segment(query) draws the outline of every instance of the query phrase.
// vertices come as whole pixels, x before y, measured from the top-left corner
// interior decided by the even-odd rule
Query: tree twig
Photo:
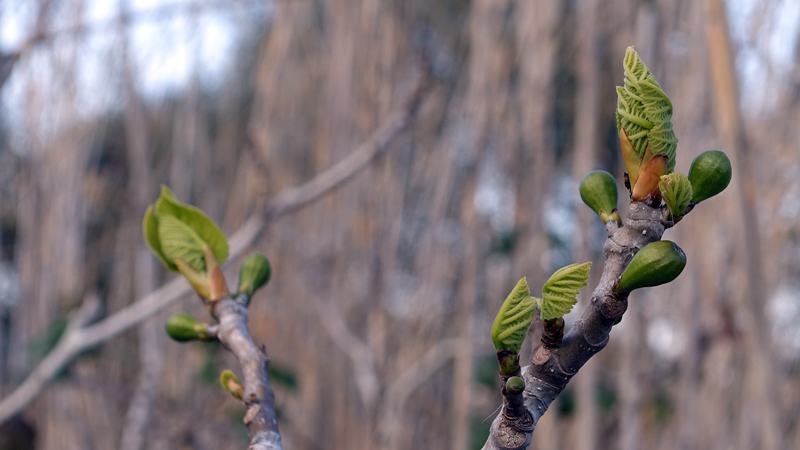
[[[229,238],[230,260],[234,259],[255,242],[270,222],[295,211],[318,200],[337,187],[345,183],[387,150],[396,137],[412,123],[430,86],[430,74],[427,64],[417,73],[412,88],[401,104],[371,136],[347,157],[302,185],[284,190],[267,203],[262,213],[252,216]],[[25,408],[57,374],[82,352],[103,343],[160,311],[192,290],[184,278],[178,277],[129,306],[90,326],[73,322],[54,348],[15,391],[0,402],[0,424]]]
[[[274,394],[269,382],[267,370],[269,360],[263,347],[257,347],[251,337],[248,326],[247,298],[234,300],[229,297],[211,302],[210,313],[220,323],[215,333],[219,341],[235,355],[241,367],[244,381],[244,392],[242,399],[246,408],[244,422],[251,440],[248,450],[282,450],[282,442],[278,427],[274,404]]]
[[[608,238],[603,246],[604,264],[601,279],[593,294],[590,304],[586,308],[581,318],[573,326],[557,347],[541,346],[534,352],[531,364],[521,370],[525,381],[524,404],[533,416],[533,427],[519,427],[512,421],[508,420],[504,405],[503,412],[496,417],[491,427],[490,435],[483,450],[522,450],[528,448],[535,425],[571,379],[590,358],[605,347],[608,342],[611,329],[617,318],[621,318],[627,308],[628,292],[615,292],[614,286],[636,252],[649,243],[659,240],[668,226],[660,209],[648,207],[642,203],[632,202],[624,227],[619,228],[613,220],[606,223]]]

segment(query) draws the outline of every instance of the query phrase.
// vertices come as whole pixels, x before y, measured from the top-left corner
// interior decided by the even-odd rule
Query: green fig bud
[[[221,371],[220,379],[220,383],[225,390],[229,392],[235,397],[240,400],[243,398],[244,389],[241,383],[238,378],[232,371],[228,370]]]
[[[612,218],[612,214],[616,212],[617,202],[617,182],[610,173],[599,170],[591,172],[584,177],[580,183],[579,190],[581,198],[585,204],[591,208],[605,223]],[[619,217],[617,213],[615,220]]]
[[[183,313],[179,313],[171,317],[166,324],[166,333],[174,340],[180,342],[185,342],[194,340],[211,341],[215,339],[208,333],[208,325],[201,322],[190,315]]]
[[[266,285],[270,278],[271,272],[270,264],[267,258],[263,255],[259,253],[254,253],[247,257],[242,264],[239,275],[239,282],[238,291],[239,295],[245,295],[249,298],[257,290]]]
[[[521,394],[525,389],[525,383],[522,378],[517,376],[513,376],[508,379],[505,386],[506,392],[510,394],[517,395]]]
[[[640,288],[656,286],[667,283],[675,279],[682,271],[686,264],[686,255],[674,242],[664,240],[648,244],[637,252],[623,273],[617,284],[618,290],[632,290]]]
[[[659,185],[662,197],[671,213],[674,218],[678,218],[684,215],[692,197],[692,187],[690,181],[685,175],[678,173],[671,174],[662,176]]]
[[[690,182],[692,187],[692,201],[698,203],[716,195],[723,191],[731,181],[732,175],[732,169],[730,161],[725,153],[717,150],[710,150],[698,155],[692,162],[688,176]]]

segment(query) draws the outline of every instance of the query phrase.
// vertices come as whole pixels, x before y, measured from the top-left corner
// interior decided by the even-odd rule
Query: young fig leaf
[[[674,280],[682,271],[686,264],[686,255],[676,244],[670,241],[663,240],[650,243],[645,246],[636,253],[622,275],[616,287],[621,290],[632,290],[645,287],[657,286]]]
[[[207,332],[208,325],[201,322],[188,314],[181,313],[172,316],[166,324],[165,328],[168,335],[174,340],[180,342],[185,342],[193,340],[198,340],[209,341],[214,339]]]
[[[200,296],[207,299],[211,298],[211,292],[209,278],[204,272],[200,272],[183,260],[178,258],[174,260],[175,263],[179,271]]]
[[[151,250],[161,261],[169,271],[176,272],[179,270],[173,261],[167,259],[162,250],[158,232],[158,222],[153,212],[153,207],[151,204],[146,211],[143,224],[143,231],[145,240],[148,246]]]
[[[585,204],[590,207],[594,212],[600,216],[604,223],[610,219],[617,206],[617,186],[616,181],[610,173],[599,170],[591,172],[584,177],[581,182],[579,188],[580,195]]]
[[[683,216],[692,198],[692,187],[690,181],[685,175],[678,173],[671,174],[662,176],[659,185],[660,192],[670,212],[674,218]]]
[[[701,154],[694,159],[691,165],[688,178],[692,185],[693,195],[692,201],[698,203],[720,193],[727,187],[731,180],[732,176],[732,169],[730,161],[725,153],[717,150],[710,150]]]
[[[178,202],[167,186],[162,186],[162,192],[154,207],[150,206],[147,211],[143,223],[143,229],[145,240],[152,251],[164,264],[169,271],[178,272],[179,268],[174,260],[181,259],[188,266],[199,272],[206,272],[206,258],[203,250],[206,245],[212,250],[216,261],[223,264],[228,254],[228,243],[224,235],[214,222],[209,219],[202,211],[192,206]]]
[[[632,46],[626,50],[623,66],[625,74],[623,86],[617,88],[618,99],[617,108],[617,123],[624,160],[632,189],[638,183],[640,172],[638,168],[647,163],[645,153],[649,147],[653,155],[666,155],[667,174],[674,171],[677,141],[671,122],[673,111],[671,100],[664,92],[654,75],[648,70]]]
[[[205,265],[203,247],[204,242],[197,232],[187,224],[172,216],[166,215],[158,215],[158,231],[159,239],[164,256],[170,261],[174,261],[178,259],[182,260],[196,271],[205,272]]]
[[[175,199],[174,195],[167,186],[162,186],[162,190],[161,195],[157,201],[155,207],[155,213],[159,221],[162,216],[171,216],[184,223],[194,230],[203,242],[207,243],[213,251],[219,264],[223,264],[227,260],[229,248],[227,240],[224,234],[214,222],[201,210],[193,206],[179,202]]]
[[[591,262],[580,264],[574,264],[566,266],[556,271],[545,284],[543,288],[543,295],[541,305],[541,316],[542,320],[552,320],[562,317],[570,312],[572,308],[577,302],[577,297],[579,290],[587,284]]]
[[[506,350],[516,353],[520,350],[521,346],[536,310],[536,299],[530,296],[526,278],[522,278],[515,287],[504,302],[494,321],[491,333],[492,340],[497,351]]]
[[[239,274],[239,279],[238,294],[247,296],[248,298],[252,296],[255,291],[266,285],[270,278],[271,272],[270,264],[267,258],[263,255],[259,253],[250,254],[243,262]]]

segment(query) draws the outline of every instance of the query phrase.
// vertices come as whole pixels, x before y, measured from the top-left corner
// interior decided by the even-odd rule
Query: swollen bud
[[[686,264],[686,255],[674,242],[664,240],[648,244],[637,252],[617,283],[617,290],[632,290],[640,288],[656,286],[667,283],[675,279],[682,271]]]
[[[235,397],[240,400],[243,398],[244,390],[243,386],[239,380],[233,372],[229,370],[223,370],[220,376],[220,383],[225,390],[229,392]]]
[[[508,379],[506,383],[505,389],[507,393],[515,395],[521,394],[525,389],[525,383],[522,378],[517,376],[513,376]]]
[[[584,177],[581,182],[579,188],[580,195],[584,203],[592,209],[605,223],[613,217],[619,224],[619,216],[616,212],[617,202],[617,186],[616,181],[610,173],[599,170],[591,172]]]
[[[215,339],[207,332],[208,325],[201,322],[190,315],[183,313],[179,313],[171,317],[166,324],[166,333],[174,340],[180,342],[185,342],[194,340],[211,341]]]
[[[249,298],[257,290],[266,285],[270,278],[271,272],[270,264],[267,258],[263,255],[259,253],[254,253],[247,257],[242,264],[239,275],[238,295],[245,295]]]
[[[691,165],[688,178],[691,183],[693,192],[692,201],[698,203],[716,195],[723,191],[731,181],[732,175],[732,169],[730,161],[724,152],[714,150],[710,150],[701,154],[694,159]]]

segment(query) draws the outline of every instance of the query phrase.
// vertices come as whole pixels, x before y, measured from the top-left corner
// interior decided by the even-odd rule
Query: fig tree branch
[[[255,242],[270,222],[310,204],[348,181],[388,149],[393,141],[412,123],[430,87],[430,73],[426,62],[416,75],[411,88],[399,106],[369,138],[345,158],[303,185],[284,190],[267,202],[262,212],[251,217],[229,238],[230,260],[234,259]],[[55,347],[39,364],[20,386],[0,403],[0,424],[24,409],[61,370],[72,362],[80,353],[103,343],[160,311],[192,290],[183,277],[176,278],[125,308],[91,325],[74,320]]]
[[[584,311],[582,316],[561,340],[540,345],[535,351],[530,365],[522,368],[522,375],[525,381],[524,404],[533,419],[533,426],[517,420],[519,411],[509,411],[514,406],[505,401],[503,410],[492,423],[490,434],[483,450],[520,450],[528,448],[535,425],[572,378],[588,360],[607,345],[612,327],[627,309],[628,292],[619,292],[613,287],[637,251],[649,243],[661,240],[664,231],[673,224],[666,220],[661,208],[653,208],[639,202],[633,202],[622,228],[613,219],[606,222],[608,237],[603,247],[604,265],[600,281],[593,293],[591,301]]]
[[[210,312],[219,323],[215,334],[221,343],[235,355],[241,367],[244,380],[242,400],[246,409],[244,422],[251,440],[248,450],[282,450],[282,445],[274,405],[274,394],[269,382],[267,371],[268,359],[263,347],[257,347],[251,337],[247,323],[248,315],[245,297],[235,300],[228,297],[210,303]]]

